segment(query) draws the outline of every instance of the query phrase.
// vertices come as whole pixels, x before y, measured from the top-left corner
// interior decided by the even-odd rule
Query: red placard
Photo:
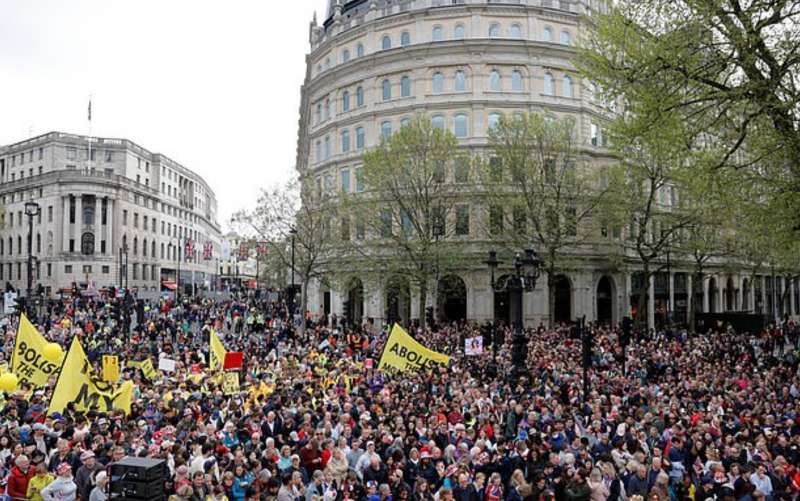
[[[223,367],[224,370],[234,369],[238,369],[242,368],[243,362],[243,352],[227,352],[225,355]]]

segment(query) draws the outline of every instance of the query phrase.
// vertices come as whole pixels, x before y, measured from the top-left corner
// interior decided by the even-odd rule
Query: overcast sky
[[[308,25],[315,9],[322,20],[326,0],[230,0],[224,2],[205,0],[0,0],[0,144],[7,144],[54,130],[88,134],[87,107],[90,92],[93,97],[92,135],[127,138],[152,151],[165,154],[203,176],[216,192],[220,210],[219,221],[225,226],[232,211],[253,204],[260,189],[292,176],[295,159],[300,86],[305,74],[305,55],[308,50]]]

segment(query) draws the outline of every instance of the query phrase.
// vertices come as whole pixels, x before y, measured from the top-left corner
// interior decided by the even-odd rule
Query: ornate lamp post
[[[513,381],[517,381],[521,377],[527,374],[526,362],[527,356],[527,341],[523,327],[523,301],[524,293],[533,291],[541,271],[542,263],[533,249],[526,249],[523,256],[517,253],[514,260],[514,273],[502,277],[498,280],[495,279],[495,272],[501,262],[497,258],[497,252],[493,250],[489,251],[489,257],[485,263],[489,266],[491,273],[491,285],[493,290],[499,292],[508,292],[509,296],[516,295],[516,307],[514,322],[514,333],[512,343],[512,370],[511,377]]]
[[[32,252],[33,234],[33,219],[41,213],[41,208],[38,203],[31,201],[25,203],[24,207],[24,211],[28,219],[28,226],[27,249],[28,256],[27,263],[27,280],[26,303],[28,308],[27,314],[30,315],[30,311],[33,306],[32,296],[33,292],[32,288],[33,274],[33,256]]]

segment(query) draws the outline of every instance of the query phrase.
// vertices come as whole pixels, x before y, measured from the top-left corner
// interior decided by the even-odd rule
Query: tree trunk
[[[303,333],[304,335],[306,322],[305,321],[305,314],[307,310],[307,288],[309,280],[304,278],[301,285],[302,289],[301,294],[301,303],[300,320],[299,333],[302,337]],[[294,297],[293,302],[294,304]]]
[[[648,303],[647,301],[647,297],[649,286],[649,276],[650,272],[649,267],[649,262],[643,261],[642,280],[638,290],[636,324],[639,326],[648,324],[649,312],[645,312],[645,309]]]

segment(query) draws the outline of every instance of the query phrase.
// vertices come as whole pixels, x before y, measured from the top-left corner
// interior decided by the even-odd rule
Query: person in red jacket
[[[29,459],[24,455],[19,455],[15,461],[15,466],[11,471],[8,480],[6,494],[13,499],[23,499],[27,498],[27,490],[29,481],[35,474],[35,469],[30,467]]]

